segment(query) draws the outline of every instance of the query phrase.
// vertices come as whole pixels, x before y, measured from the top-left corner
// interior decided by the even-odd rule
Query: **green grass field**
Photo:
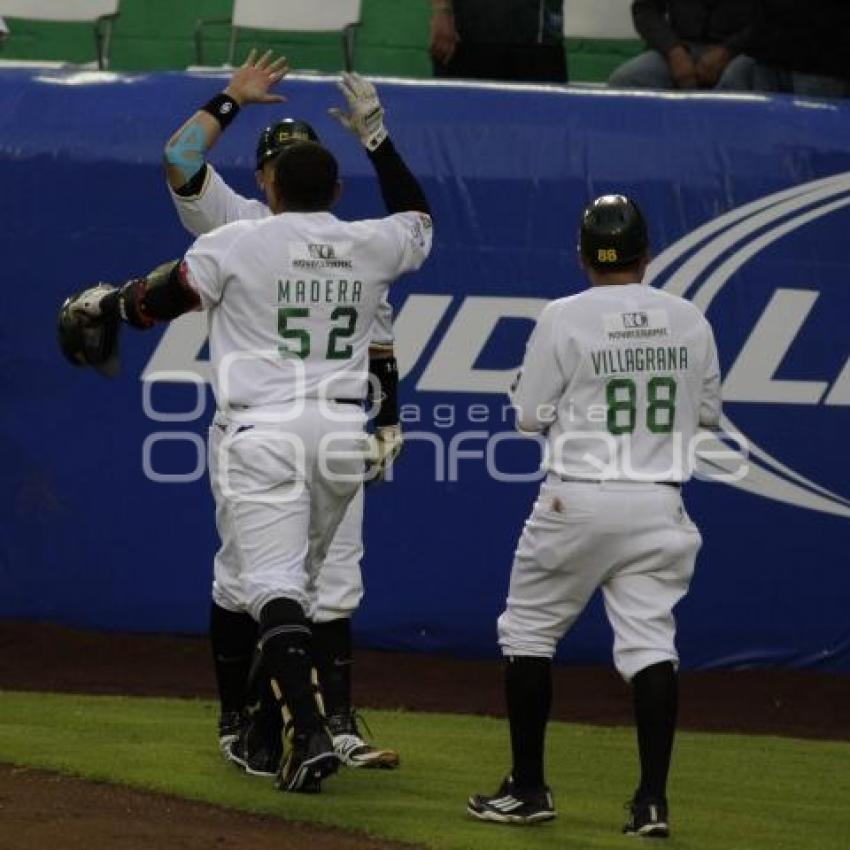
[[[442,850],[506,850],[556,848],[618,848],[635,842],[619,835],[624,803],[634,786],[635,760],[632,730],[554,723],[549,729],[547,770],[559,815],[554,823],[523,829],[476,823],[463,814],[468,793],[494,790],[507,764],[506,724],[501,720],[468,716],[369,711],[368,718],[377,738],[398,748],[404,760],[400,771],[372,773],[344,771],[327,782],[321,797],[279,794],[267,780],[246,777],[220,760],[214,743],[215,706],[201,701],[54,695],[4,692],[0,694],[0,760],[161,792],[241,810],[345,828]],[[850,744],[682,732],[678,738],[670,795],[673,838],[665,846],[687,850],[801,850],[846,850],[850,845]]]

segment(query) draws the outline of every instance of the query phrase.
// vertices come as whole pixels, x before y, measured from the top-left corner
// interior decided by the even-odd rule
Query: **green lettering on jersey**
[[[287,307],[278,309],[278,333],[285,342],[279,345],[279,351],[282,356],[294,356],[304,359],[309,356],[311,348],[309,332],[302,328],[292,328],[289,324],[290,319],[306,318],[309,314],[309,309]]]
[[[334,309],[331,315],[331,320],[343,319],[343,324],[332,329],[329,337],[326,358],[331,359],[350,359],[353,353],[353,347],[349,344],[340,346],[340,341],[347,339],[354,335],[358,314],[357,310],[352,307],[340,307]]]
[[[602,352],[591,352],[591,358],[595,375],[600,375],[600,371],[602,359]]]
[[[634,380],[627,378],[613,378],[606,383],[607,427],[610,433],[617,436],[634,433],[637,425],[637,388]],[[653,434],[667,434],[672,431],[675,423],[677,383],[673,377],[654,376],[647,381],[647,406],[645,420],[647,430]],[[658,348],[659,357],[664,349]]]
[[[291,320],[308,319],[310,314],[310,308],[302,307],[283,307],[278,309],[278,332],[284,342],[279,345],[279,353],[284,357],[294,356],[303,359],[309,357],[313,349],[310,333],[306,328],[293,327]],[[330,320],[339,323],[330,329],[326,352],[326,359],[336,360],[349,359],[353,356],[353,345],[344,343],[354,335],[358,317],[358,310],[352,307],[337,307],[331,312]]]
[[[328,279],[319,279],[303,280],[277,279],[277,301],[282,302],[305,304],[336,303],[343,304],[360,302],[363,294],[363,281],[350,281],[346,279]]]
[[[654,434],[666,434],[672,431],[675,419],[675,408],[677,385],[676,380],[670,377],[654,377],[648,381],[647,390],[647,397],[649,402],[647,410],[647,429]]]

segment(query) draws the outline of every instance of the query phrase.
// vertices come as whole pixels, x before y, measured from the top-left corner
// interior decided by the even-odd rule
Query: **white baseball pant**
[[[329,548],[343,517],[350,514],[359,531],[362,520],[362,481],[364,443],[362,410],[347,414],[349,425],[329,420],[318,402],[307,401],[303,413],[295,420],[278,425],[245,423],[217,413],[210,431],[209,452],[210,481],[216,504],[216,522],[221,542],[214,564],[213,599],[220,606],[230,611],[247,612],[258,620],[261,608],[273,598],[285,597],[298,601],[310,619],[319,619],[318,591],[323,582],[329,586],[329,609],[335,611],[348,604],[355,606],[362,593],[358,561],[353,569],[343,570],[344,559],[335,558],[332,567],[346,582],[343,591],[333,586],[333,577],[323,576]],[[349,556],[359,551],[344,534],[340,549]],[[330,453],[320,449],[331,438]],[[348,510],[359,497],[361,507]]]
[[[553,657],[557,643],[572,625],[598,587],[602,590],[606,612],[614,633],[614,664],[626,681],[648,666],[664,661],[677,662],[673,608],[687,592],[701,541],[700,533],[685,511],[679,489],[661,484],[624,482],[584,483],[562,481],[551,473],[541,486],[540,493],[519,540],[512,569],[506,609],[498,621],[499,642],[504,655]]]

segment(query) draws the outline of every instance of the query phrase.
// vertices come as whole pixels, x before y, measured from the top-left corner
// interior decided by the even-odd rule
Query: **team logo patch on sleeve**
[[[431,218],[424,214],[419,214],[416,218],[410,225],[410,230],[412,239],[415,245],[421,249],[424,250],[432,228]]]

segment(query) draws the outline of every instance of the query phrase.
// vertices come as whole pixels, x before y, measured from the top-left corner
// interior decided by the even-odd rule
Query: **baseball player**
[[[391,215],[384,219],[353,222],[340,221],[330,211],[341,190],[334,155],[313,141],[300,141],[285,148],[276,159],[270,193],[274,215],[227,224],[197,239],[182,261],[168,263],[118,289],[102,283],[66,300],[60,312],[60,344],[71,361],[108,370],[115,364],[117,332],[123,322],[142,329],[198,308],[208,312],[212,387],[218,409],[211,428],[210,473],[219,524],[226,516],[235,557],[215,560],[216,592],[225,612],[250,615],[259,625],[260,664],[287,720],[288,752],[277,773],[277,788],[291,792],[317,792],[340,763],[310,678],[314,666],[311,623],[316,613],[316,581],[334,535],[363,479],[364,400],[368,376],[368,349],[376,315],[390,284],[399,274],[419,268],[431,249],[431,222],[428,204],[418,183],[396,151],[386,131],[374,86],[348,74],[341,85],[351,110],[341,116],[367,149]]]
[[[244,105],[280,103],[285,98],[269,90],[288,73],[286,58],[273,59],[270,51],[260,57],[252,50],[243,65],[235,71],[227,87],[181,126],[165,145],[164,162],[168,186],[181,222],[196,237],[232,221],[264,219],[272,214],[274,164],[280,152],[295,141],[320,141],[314,129],[305,121],[284,119],[262,131],[256,148],[256,180],[267,202],[244,198],[231,189],[205,158],[220,136]],[[351,767],[394,768],[400,763],[396,752],[364,742],[352,706],[352,649],[351,618],[363,595],[361,571],[364,496],[362,486],[352,501],[332,543],[319,578],[318,605],[312,625],[318,677],[335,746],[343,763]],[[280,758],[279,714],[269,694],[248,717],[242,708],[255,700],[247,696],[249,672],[256,639],[256,624],[249,615],[233,609],[225,589],[213,581],[210,633],[221,704],[218,741],[224,755],[252,774],[275,775]],[[379,478],[401,449],[402,440],[396,401],[398,375],[393,346],[392,309],[384,297],[371,332],[369,352],[370,369],[382,388],[370,449],[371,476]],[[229,516],[221,513],[216,520],[222,544],[216,556],[216,575],[228,574],[227,562],[239,557]],[[352,88],[363,85],[353,77]],[[375,96],[373,108],[381,109]]]
[[[693,303],[641,284],[649,258],[646,226],[638,207],[626,197],[615,195],[598,198],[585,209],[580,223],[579,258],[592,286],[582,293],[553,301],[544,309],[529,340],[522,369],[511,392],[520,431],[546,434],[545,478],[515,553],[506,608],[498,621],[499,644],[506,659],[505,672],[513,767],[496,794],[470,797],[467,812],[486,822],[530,824],[555,818],[553,799],[543,777],[544,740],[551,699],[551,661],[558,641],[568,630],[599,587],[614,634],[614,664],[633,690],[641,777],[630,804],[625,834],[665,838],[669,833],[666,785],[677,714],[677,659],[673,608],[687,591],[702,538],[682,505],[681,484],[690,477],[689,448],[699,427],[717,428],[720,415],[720,382],[717,352],[711,327]]]

